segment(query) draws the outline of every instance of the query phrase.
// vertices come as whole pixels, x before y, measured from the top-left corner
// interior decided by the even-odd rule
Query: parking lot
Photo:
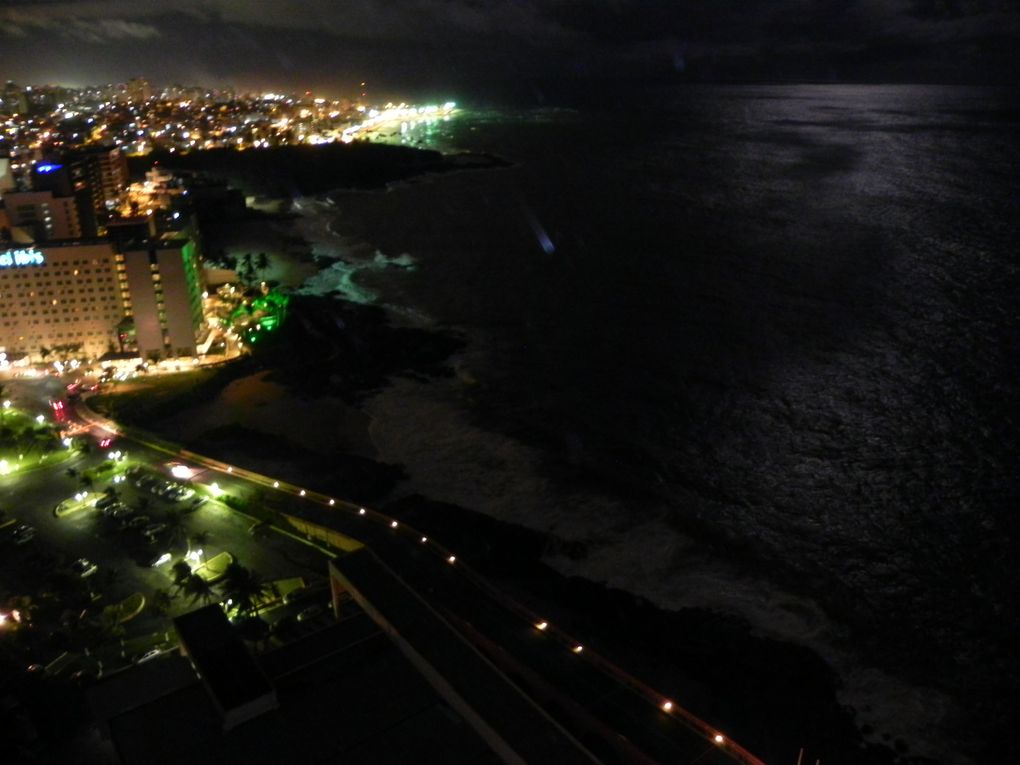
[[[259,646],[278,644],[328,623],[325,555],[314,547],[270,531],[216,500],[206,486],[175,479],[163,456],[136,447],[85,489],[83,475],[91,474],[116,451],[116,443],[102,449],[96,448],[53,470],[41,470],[0,478],[0,595],[0,611],[7,601],[33,605],[23,609],[24,627],[35,634],[32,662],[71,675],[85,663],[98,675],[97,661],[105,673],[133,661],[157,659],[159,648],[172,644],[171,617],[207,602],[175,586],[174,564],[184,560],[193,571],[208,573],[204,567],[212,560],[233,560],[265,581],[286,583],[287,596],[270,594],[258,616],[269,625],[272,637],[267,640],[261,624]],[[147,605],[121,625],[109,625],[112,608],[140,595]],[[87,647],[90,661],[68,661],[64,654],[83,656]],[[211,600],[223,596],[213,578]]]

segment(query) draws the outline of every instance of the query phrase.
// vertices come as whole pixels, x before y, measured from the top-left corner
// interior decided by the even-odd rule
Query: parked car
[[[105,495],[96,502],[95,507],[100,510],[104,510],[113,505],[117,504],[118,498],[113,495]]]
[[[142,528],[146,526],[150,523],[150,517],[145,515],[139,515],[130,519],[126,525],[130,528]]]
[[[79,669],[71,674],[69,679],[74,683],[82,687],[83,687],[93,684],[99,677],[97,670],[91,669]]]
[[[116,519],[129,518],[136,512],[131,508],[121,504],[113,509],[110,515]]]
[[[143,653],[134,656],[132,660],[134,664],[139,664],[144,663],[163,655],[170,653],[172,648],[160,647],[157,646]]]
[[[170,562],[172,558],[171,553],[165,552],[152,557],[147,564],[149,568],[156,568]]]
[[[80,558],[71,565],[71,571],[82,578],[86,578],[95,574],[98,570],[98,566],[85,558]]]
[[[159,522],[150,524],[143,529],[143,534],[150,536],[158,534],[166,530],[168,524],[164,523]]]
[[[126,506],[121,502],[117,501],[102,508],[102,514],[106,517],[118,517],[117,510],[126,509]]]
[[[294,616],[290,615],[284,615],[276,621],[271,624],[269,630],[271,635],[280,635],[294,630],[296,626],[296,621]]]
[[[329,586],[328,582],[316,582],[295,589],[285,594],[283,600],[283,604],[291,604],[300,602],[320,595],[324,595],[329,591]]]
[[[35,535],[35,530],[33,527],[26,524],[21,524],[14,528],[11,534],[15,544],[22,545],[32,540]]]
[[[296,618],[298,622],[304,622],[313,620],[323,616],[326,612],[326,608],[320,604],[315,604],[305,608],[298,613]]]

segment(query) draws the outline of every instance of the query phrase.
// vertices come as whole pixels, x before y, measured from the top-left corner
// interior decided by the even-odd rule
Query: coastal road
[[[238,562],[269,580],[301,576],[310,581],[325,579],[328,556],[306,541],[274,533],[257,538],[250,533],[251,521],[212,499],[184,516],[186,534],[174,542],[162,536],[149,543],[137,529],[127,529],[92,506],[58,517],[54,508],[82,489],[77,476],[68,472],[69,467],[78,473],[107,461],[107,450],[98,448],[98,442],[111,434],[79,422],[87,430],[80,434],[94,445],[88,454],[78,454],[52,467],[18,471],[0,478],[0,506],[19,522],[29,524],[37,531],[34,539],[25,545],[15,545],[11,539],[0,538],[4,576],[13,593],[40,597],[50,571],[69,572],[71,564],[80,557],[98,564],[98,571],[82,582],[97,596],[90,610],[98,611],[138,592],[149,598],[155,591],[168,589],[172,583],[169,565],[154,568],[148,564],[163,552],[185,553],[188,537],[199,532],[207,536],[202,556],[206,559],[227,550]],[[45,377],[6,383],[5,395],[24,411],[53,418],[50,401],[59,399],[64,389],[60,380]],[[154,524],[165,520],[168,509],[181,510],[186,505],[162,499],[126,482],[112,483],[127,506],[137,508]],[[153,643],[170,628],[170,621],[147,609],[126,625],[128,643]],[[156,471],[164,470],[168,455],[138,442],[116,439],[110,448],[128,452],[132,463],[145,465]],[[192,608],[185,597],[175,600],[171,615]],[[100,493],[108,482],[97,479],[92,492]],[[107,656],[106,672],[115,667],[117,656]],[[269,616],[271,621],[282,612],[296,609],[279,609]]]
[[[469,568],[470,551],[451,551],[395,519],[366,508],[188,451],[134,430],[128,436],[118,425],[80,406],[76,415],[97,434],[117,433],[121,443],[163,459],[182,462],[196,469],[195,482],[214,483],[227,492],[263,491],[277,505],[285,505],[290,513],[317,521],[364,543],[422,595],[497,665],[542,697],[543,703],[585,730],[594,741],[612,741],[613,755],[641,762],[639,751],[652,761],[675,763],[741,762],[750,765],[764,764],[719,730],[635,678],[498,591]]]

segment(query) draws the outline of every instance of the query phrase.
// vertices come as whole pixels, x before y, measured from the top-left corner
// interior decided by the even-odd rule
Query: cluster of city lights
[[[161,150],[172,153],[225,148],[242,150],[291,145],[317,145],[341,141],[348,142],[382,128],[400,126],[401,134],[418,123],[448,119],[456,106],[454,102],[418,106],[390,103],[377,107],[367,102],[364,90],[358,98],[328,98],[274,93],[248,94],[173,86],[155,94],[147,82],[140,80],[123,85],[81,89],[19,88],[12,83],[7,84],[27,97],[23,108],[0,121],[0,146],[10,158],[14,173],[36,172],[46,174],[60,170],[60,165],[39,159],[40,154],[73,150],[94,145],[114,145],[129,154],[142,155]]]

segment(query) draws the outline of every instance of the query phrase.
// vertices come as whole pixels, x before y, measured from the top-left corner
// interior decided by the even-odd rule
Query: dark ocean
[[[454,329],[471,339],[451,381],[400,380],[367,404],[381,458],[407,465],[410,489],[584,543],[585,556],[549,561],[561,569],[638,593],[667,608],[694,606],[740,615],[760,633],[811,646],[840,673],[843,699],[866,725],[908,741],[911,751],[958,763],[1000,734],[1002,754],[1018,749],[1004,740],[1020,695],[1020,474],[1017,417],[1020,412],[1020,102],[1015,91],[922,86],[811,86],[686,86],[615,99],[612,108],[501,110],[466,107],[459,117],[407,135],[416,146],[497,154],[513,166],[424,178],[377,193],[336,193],[331,206],[309,202],[306,225],[319,251],[343,258],[314,284],[390,306],[404,320]]]

